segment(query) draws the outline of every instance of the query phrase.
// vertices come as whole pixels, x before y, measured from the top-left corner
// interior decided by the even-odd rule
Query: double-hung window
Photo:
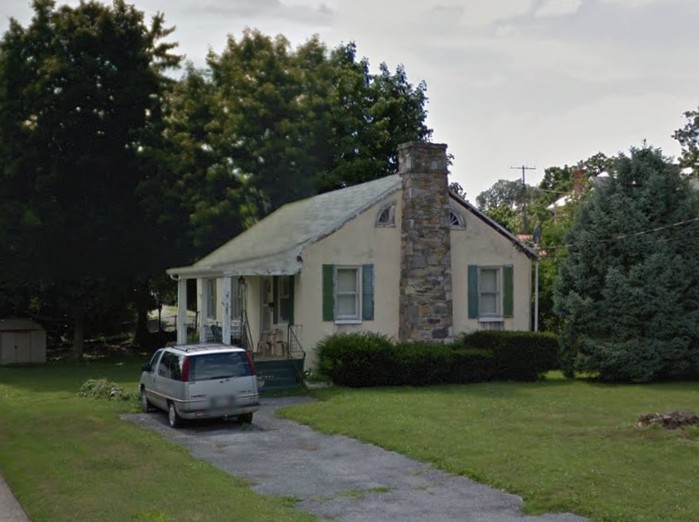
[[[479,304],[479,315],[482,317],[498,317],[502,316],[502,309],[501,304],[502,300],[501,291],[501,269],[492,267],[480,267],[478,276]]]
[[[322,315],[324,321],[333,321],[337,323],[356,323],[368,320],[374,320],[374,274],[373,265],[369,264],[359,265],[334,265],[328,264],[323,266],[322,281],[323,304]]]
[[[360,321],[360,303],[359,299],[360,293],[360,279],[358,267],[335,267],[335,319],[338,321]]]
[[[488,266],[468,265],[468,317],[484,322],[495,321],[500,321],[504,318],[513,317],[514,302],[513,289],[513,269],[512,265],[498,266]]]

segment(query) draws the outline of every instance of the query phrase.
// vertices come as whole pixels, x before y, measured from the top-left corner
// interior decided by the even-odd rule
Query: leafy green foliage
[[[425,84],[411,85],[402,66],[392,72],[382,63],[377,74],[370,73],[368,60],[357,58],[354,43],[329,49],[315,37],[294,49],[282,35],[273,38],[254,30],[246,30],[238,40],[231,36],[221,53],[210,52],[204,71],[189,67],[185,76],[167,93],[163,110],[165,125],[160,145],[147,150],[157,174],[141,187],[168,234],[180,233],[182,249],[176,251],[178,262],[188,263],[215,248],[283,204],[322,192],[360,183],[393,173],[397,166],[397,144],[407,141],[428,139],[432,131],[425,126]]]
[[[562,265],[555,293],[556,310],[564,324],[561,334],[562,366],[569,376],[575,371],[598,372],[603,380],[644,382],[676,375],[697,374],[699,370],[699,308],[699,268],[695,261],[699,252],[696,229],[699,216],[699,200],[677,168],[656,149],[632,149],[630,156],[621,155],[616,162],[616,174],[606,188],[594,192],[582,205],[578,218],[567,237],[569,252]]]
[[[127,393],[120,385],[105,378],[101,378],[97,379],[89,379],[83,383],[78,394],[82,397],[94,399],[121,400],[129,400],[134,398],[133,394]]]
[[[42,314],[51,309],[53,318],[75,323],[75,356],[80,358],[86,322],[106,313],[116,302],[124,309],[131,281],[162,267],[153,261],[162,258],[148,255],[161,250],[154,218],[143,210],[136,195],[139,184],[147,175],[140,160],[141,146],[160,115],[159,102],[167,82],[163,72],[180,61],[171,51],[174,45],[160,41],[171,33],[160,14],[147,26],[140,11],[120,0],[109,6],[94,1],[56,8],[52,0],[34,0],[34,18],[25,29],[14,19],[0,41],[0,180],[0,198],[4,203],[0,212],[0,256],[3,260],[3,279],[31,282],[21,289],[33,307],[43,302]]]
[[[445,383],[469,383],[494,379],[515,380],[535,380],[545,372],[556,367],[558,345],[554,335],[523,332],[486,332],[463,336],[452,344],[430,343],[395,343],[380,334],[365,332],[329,336],[318,344],[319,370],[338,384],[353,387],[380,386],[421,386]]]
[[[558,368],[558,342],[555,335],[548,333],[497,331],[480,331],[463,335],[458,342],[468,347],[476,347],[492,353],[494,366],[493,373],[498,379],[505,380],[533,381],[539,379],[544,373]]]
[[[338,334],[327,337],[318,344],[316,348],[319,360],[319,371],[328,376],[336,383],[354,387],[385,385],[391,385],[391,372],[385,371],[394,361],[394,345],[388,337],[379,334],[368,332],[360,333]]]
[[[691,168],[694,177],[699,176],[699,109],[685,112],[686,122],[684,127],[676,131],[673,136],[680,144],[682,148],[682,153],[679,159],[682,167]]]
[[[558,275],[558,264],[567,255],[565,237],[574,222],[579,204],[585,200],[593,187],[592,178],[612,169],[613,160],[602,153],[598,153],[573,165],[546,167],[541,183],[536,187],[522,184],[519,180],[500,180],[477,197],[478,206],[490,217],[514,234],[527,233],[532,234],[537,226],[541,227],[542,232],[538,250],[540,254],[539,278],[539,329],[557,332],[561,327],[559,317],[553,312],[553,293],[554,283]]]

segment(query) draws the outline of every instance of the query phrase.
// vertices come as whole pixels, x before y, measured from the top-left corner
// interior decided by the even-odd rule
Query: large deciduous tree
[[[145,131],[160,112],[161,95],[167,82],[163,71],[178,64],[180,58],[170,53],[174,45],[161,42],[170,32],[159,14],[147,25],[141,12],[121,0],[116,0],[109,6],[93,1],[57,8],[52,0],[33,0],[34,18],[26,28],[14,20],[0,42],[0,165],[0,199],[3,203],[0,218],[0,247],[3,260],[3,277],[42,281],[40,287],[52,289],[42,299],[56,298],[56,304],[70,316],[75,325],[74,346],[76,357],[81,357],[85,320],[100,310],[100,305],[113,300],[96,296],[125,294],[124,289],[135,276],[146,275],[151,267],[147,253],[152,246],[151,221],[138,202],[137,188],[146,175],[139,154]]]
[[[607,186],[594,191],[582,204],[577,219],[567,237],[568,255],[562,262],[555,294],[555,307],[563,323],[561,335],[562,363],[568,376],[575,371],[598,372],[603,380],[644,382],[676,375],[696,374],[699,370],[699,277],[699,203],[696,194],[674,165],[656,149],[643,148],[617,158],[614,175]]]
[[[367,59],[357,59],[355,46],[349,43],[330,50],[315,37],[294,49],[284,36],[271,37],[254,30],[246,30],[240,38],[229,37],[225,48],[219,53],[210,52],[205,70],[189,68],[184,78],[168,94],[164,108],[166,155],[157,159],[161,169],[158,179],[144,189],[150,199],[163,208],[162,221],[182,224],[183,234],[189,234],[190,254],[197,257],[218,246],[266,214],[286,203],[326,191],[363,182],[392,173],[397,167],[397,147],[400,142],[429,139],[432,131],[426,127],[425,84],[411,85],[402,66],[391,72],[384,64],[372,75]],[[169,171],[162,170],[169,163]]]
[[[699,177],[699,109],[684,112],[686,120],[685,126],[675,132],[673,136],[680,144],[682,148],[682,153],[680,157],[680,166],[690,169],[694,177]]]

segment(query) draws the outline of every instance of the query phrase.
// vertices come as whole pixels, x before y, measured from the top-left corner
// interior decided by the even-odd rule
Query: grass
[[[297,510],[293,499],[256,495],[247,483],[193,457],[184,449],[118,418],[118,414],[130,411],[137,407],[135,399],[123,401],[96,400],[79,397],[78,390],[87,379],[104,377],[121,385],[135,394],[142,361],[133,357],[119,360],[92,362],[79,366],[55,362],[41,367],[16,368],[0,367],[0,468],[6,480],[33,522],[94,521],[204,521],[241,519],[253,521],[306,521],[314,518]]]
[[[559,377],[536,383],[487,383],[474,385],[419,388],[350,389],[336,388],[314,392],[321,402],[292,406],[280,411],[283,416],[303,422],[327,433],[340,433],[396,451],[453,473],[467,476],[522,496],[528,513],[572,512],[601,521],[695,521],[699,508],[699,476],[695,470],[699,458],[699,427],[670,431],[660,428],[638,428],[635,424],[639,415],[654,411],[697,410],[699,383],[678,383],[647,385],[604,385],[581,381],[566,381]]]

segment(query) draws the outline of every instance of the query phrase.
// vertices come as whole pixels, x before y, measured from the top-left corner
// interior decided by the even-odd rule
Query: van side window
[[[158,366],[158,375],[167,378],[177,380],[181,379],[181,370],[183,362],[183,358],[171,352],[165,352],[162,357]]]
[[[156,370],[156,365],[160,356],[162,352],[162,349],[158,349],[153,355],[150,361],[149,360],[149,365],[150,371],[151,373]]]

